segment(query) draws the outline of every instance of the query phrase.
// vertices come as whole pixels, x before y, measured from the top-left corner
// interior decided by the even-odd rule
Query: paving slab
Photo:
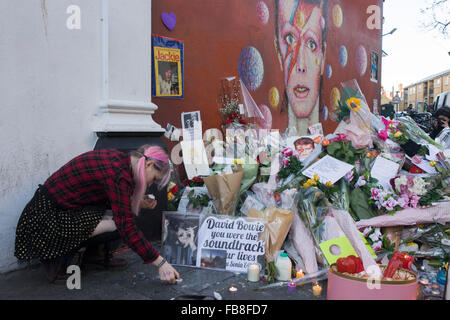
[[[290,293],[286,286],[259,290],[254,290],[263,286],[263,282],[252,283],[247,281],[245,274],[238,274],[231,272],[178,266],[174,266],[181,275],[183,281],[174,286],[163,283],[159,280],[158,272],[154,266],[143,264],[141,258],[129,250],[125,250],[116,256],[127,259],[129,266],[126,270],[118,271],[105,270],[101,271],[91,270],[81,270],[81,289],[75,289],[69,290],[65,284],[51,284],[46,280],[43,269],[38,266],[28,267],[22,270],[0,275],[0,300],[169,300],[187,295],[196,295],[213,296],[217,292],[223,300],[326,300],[326,281],[320,281],[324,291],[320,297],[315,297],[312,293],[311,283],[297,288],[296,293]],[[234,293],[228,289],[232,286],[238,289]]]

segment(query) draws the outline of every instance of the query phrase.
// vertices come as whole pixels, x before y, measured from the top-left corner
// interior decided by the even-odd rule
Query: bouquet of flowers
[[[387,213],[391,215],[398,211],[408,207],[409,203],[405,204],[401,199],[399,202],[399,197],[394,193],[379,186],[377,187],[372,187],[370,190],[371,193],[369,203],[373,204],[382,212]],[[402,208],[402,204],[406,206]]]
[[[303,165],[301,163],[298,153],[290,148],[286,148],[281,151],[281,162],[280,169],[278,175],[279,182],[275,192],[277,194],[287,189],[296,188],[306,179],[302,174]]]
[[[179,192],[178,187],[174,182],[170,182],[167,187],[168,210],[169,211],[176,211],[181,198],[181,192]]]
[[[366,227],[362,233],[365,238],[377,255],[394,252],[395,251],[395,247],[391,240],[390,233],[381,234],[380,228]]]
[[[360,156],[360,155],[364,153],[365,149],[363,148],[359,149],[355,149],[350,141],[345,134],[338,134],[336,138],[330,139],[325,139],[322,141],[322,145],[325,149],[324,153],[325,153],[337,159],[353,165]]]

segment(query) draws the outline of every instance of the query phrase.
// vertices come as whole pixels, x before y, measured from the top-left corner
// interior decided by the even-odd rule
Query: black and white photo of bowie
[[[197,237],[199,217],[188,217],[184,216],[181,218],[177,218],[172,215],[165,215],[163,221],[163,237],[162,242],[164,255],[169,263],[176,265],[196,266],[197,252]]]
[[[185,113],[183,116],[184,128],[187,129],[193,129],[194,127],[194,123],[195,121],[199,121],[199,114],[195,112],[191,112],[189,113]]]
[[[178,63],[174,62],[158,61],[158,73],[159,95],[178,95],[179,93],[178,67]]]

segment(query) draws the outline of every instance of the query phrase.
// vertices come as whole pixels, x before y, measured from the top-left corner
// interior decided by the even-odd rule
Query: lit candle
[[[302,278],[304,276],[304,272],[300,269],[301,270],[297,271],[296,276],[296,278]]]
[[[292,278],[290,282],[288,285],[288,291],[291,292],[295,292],[296,288],[296,284],[292,281]]]
[[[313,291],[313,295],[315,296],[319,296],[321,295],[322,287],[317,283],[319,282],[315,282],[312,289]]]
[[[258,282],[260,279],[260,269],[259,265],[253,264],[252,264],[248,266],[248,281],[253,282]]]
[[[229,289],[230,292],[236,292],[237,290],[237,288],[233,286],[232,285]]]

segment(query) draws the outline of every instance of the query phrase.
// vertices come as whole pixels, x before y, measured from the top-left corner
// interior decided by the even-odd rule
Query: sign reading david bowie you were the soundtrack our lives
[[[215,216],[209,215],[203,222],[198,232],[197,267],[220,269],[229,271],[246,273],[248,265],[257,263],[259,256],[265,254],[264,242],[259,239],[259,234],[264,231],[264,224],[259,221],[249,221],[251,219],[224,217],[219,218]]]

